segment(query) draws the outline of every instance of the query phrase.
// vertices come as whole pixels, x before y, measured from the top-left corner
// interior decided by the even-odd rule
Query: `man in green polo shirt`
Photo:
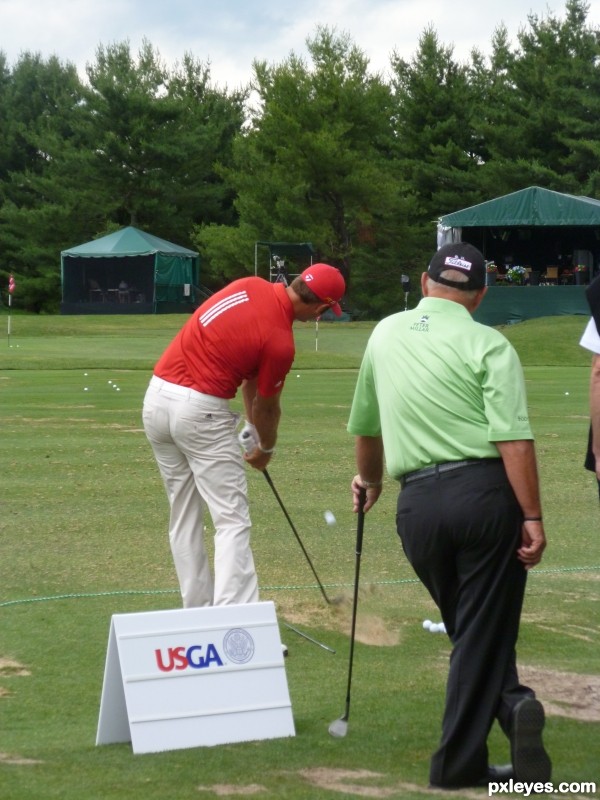
[[[450,788],[482,785],[496,780],[548,781],[552,765],[542,743],[544,711],[531,688],[519,684],[515,649],[528,569],[540,562],[545,545],[533,435],[529,423],[523,373],[517,354],[502,333],[475,322],[471,316],[485,295],[485,263],[481,252],[465,242],[440,247],[421,279],[423,298],[416,309],[391,315],[376,326],[365,350],[347,429],[356,436],[357,474],[353,480],[354,508],[358,508],[360,488],[366,489],[366,512],[380,497],[384,467],[402,486],[397,505],[397,529],[408,560],[438,606],[453,646],[441,740],[430,764],[430,785]],[[499,768],[488,765],[487,737],[495,718],[511,742],[511,764]]]

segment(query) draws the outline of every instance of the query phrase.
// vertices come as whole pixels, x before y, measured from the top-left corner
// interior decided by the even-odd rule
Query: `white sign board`
[[[110,628],[96,745],[131,741],[134,754],[291,736],[295,733],[280,637],[273,602],[113,615]]]

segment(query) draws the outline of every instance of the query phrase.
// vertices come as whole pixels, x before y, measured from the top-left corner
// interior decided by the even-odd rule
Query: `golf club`
[[[263,473],[291,528],[299,544],[310,567],[317,582],[321,592],[328,606],[332,603],[325,590],[323,585],[318,576],[313,564],[295,527],[280,497],[266,468],[264,468]],[[242,431],[238,438],[240,443],[247,453],[255,446],[252,436],[247,432]]]
[[[332,602],[328,596],[323,585],[318,576],[311,559],[282,501],[266,468],[264,468],[263,473],[289,524],[299,544],[310,567],[317,582],[321,592],[327,604],[331,604]]]
[[[324,649],[334,654],[337,652],[334,649],[322,643],[303,632],[297,628],[289,624],[284,622],[284,626],[297,634],[302,637]]]
[[[366,490],[362,488],[359,494],[359,502],[357,526],[355,574],[353,604],[350,645],[347,690],[345,711],[342,717],[332,722],[329,727],[329,734],[335,738],[343,738],[347,734],[350,709],[351,687],[353,660],[355,637],[358,597],[358,593],[360,566],[364,525],[364,506],[366,499]]]

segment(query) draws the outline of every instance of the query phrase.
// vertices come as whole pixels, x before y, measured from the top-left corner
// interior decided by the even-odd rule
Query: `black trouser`
[[[518,682],[515,651],[527,573],[515,554],[520,542],[522,515],[501,461],[482,462],[407,484],[398,498],[397,528],[406,556],[439,608],[453,647],[450,662],[440,745],[431,760],[430,781],[436,786],[470,786],[486,776],[488,765],[487,738],[495,717],[508,736],[512,710],[518,701],[534,693]]]

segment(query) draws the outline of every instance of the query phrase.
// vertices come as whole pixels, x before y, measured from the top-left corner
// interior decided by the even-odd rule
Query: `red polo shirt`
[[[244,379],[258,378],[258,391],[264,397],[272,396],[281,391],[286,376],[292,366],[295,350],[292,329],[294,317],[292,305],[282,283],[272,284],[260,278],[252,277],[235,281],[212,296],[197,309],[166,349],[156,365],[154,374],[166,381],[191,388],[203,393],[223,398],[233,398]]]

